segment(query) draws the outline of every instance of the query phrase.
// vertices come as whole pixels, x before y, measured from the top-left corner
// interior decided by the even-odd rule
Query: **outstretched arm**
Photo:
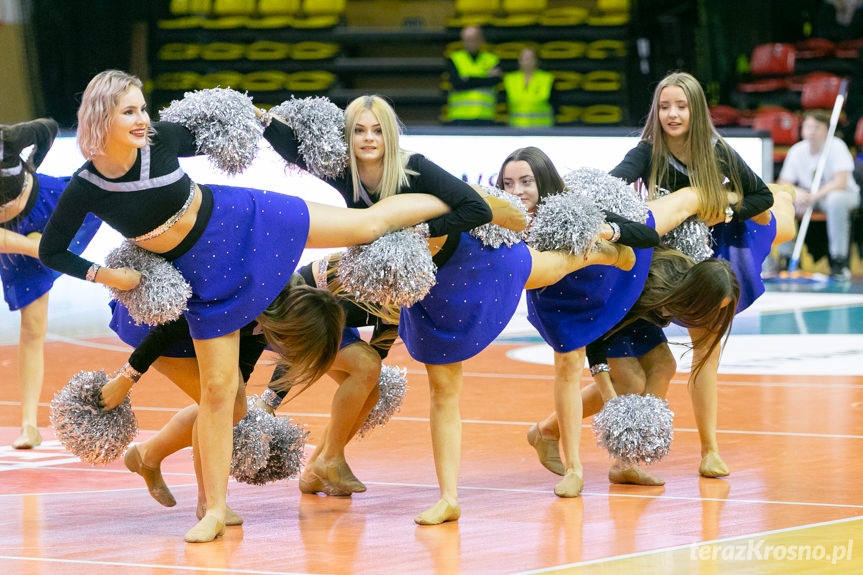
[[[27,236],[22,235],[12,231],[0,228],[0,253],[22,254],[23,255],[38,258],[39,246],[41,235],[35,232]]]

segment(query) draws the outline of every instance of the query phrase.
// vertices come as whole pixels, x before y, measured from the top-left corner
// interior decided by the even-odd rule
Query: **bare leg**
[[[461,425],[459,401],[462,382],[462,364],[460,363],[441,365],[426,365],[430,386],[431,401],[430,412],[430,424],[436,472],[440,490],[441,498],[434,506],[416,516],[415,522],[422,525],[433,525],[456,520],[461,516],[457,498],[457,487],[461,448]]]
[[[22,416],[21,435],[12,443],[15,449],[27,449],[40,445],[42,441],[37,425],[37,410],[44,377],[44,346],[47,330],[48,293],[47,293],[20,310],[21,316],[20,336],[18,352],[19,373],[22,407]]]
[[[561,497],[576,497],[581,493],[583,486],[583,470],[579,454],[582,420],[582,407],[580,393],[580,385],[585,359],[585,347],[566,353],[555,353],[555,383],[554,400],[560,434],[560,440],[564,466],[564,478],[555,486],[554,493]]]
[[[226,495],[232,447],[232,419],[234,403],[240,378],[238,365],[239,331],[228,335],[206,340],[194,340],[201,376],[201,399],[196,431],[197,443],[200,451],[203,481],[207,502],[207,512],[203,519],[184,536],[187,542],[210,542],[224,532],[226,509]]]
[[[689,388],[695,417],[701,443],[701,450],[702,460],[698,472],[705,477],[718,477],[728,475],[729,470],[719,455],[718,444],[716,434],[718,406],[717,385],[717,375],[721,346],[717,346],[709,356],[703,366],[696,375],[690,375]],[[692,365],[696,366],[701,359],[706,356],[707,350],[696,347],[693,351]],[[689,332],[693,342],[703,334],[703,330],[691,328]]]
[[[599,250],[590,252],[586,257],[582,254],[573,254],[557,251],[550,251],[542,252],[529,248],[530,254],[532,259],[531,272],[524,289],[534,289],[554,284],[570,273],[591,265],[602,265],[618,267],[625,270],[631,269],[635,262],[635,255],[631,247],[611,243],[606,241],[602,241],[598,244]]]
[[[778,245],[784,243],[793,239],[796,234],[796,224],[794,204],[795,191],[793,186],[772,184],[767,184],[773,194],[774,198],[774,204],[771,209],[752,219],[754,220],[767,214],[768,218],[765,223],[769,223],[769,216],[772,214],[776,221],[776,235],[772,245]]]
[[[364,421],[374,404],[369,402],[371,394],[377,399],[376,389],[380,377],[381,361],[377,352],[365,342],[357,342],[339,351],[330,373],[340,383],[331,403],[331,417],[318,448],[309,460],[300,482],[300,490],[307,493],[320,491],[349,493],[354,492],[363,492],[367,489],[354,475],[347,464],[344,449]]]
[[[679,225],[689,217],[697,213],[699,205],[697,189],[686,187],[665,196],[652,200],[647,203],[650,210],[654,217],[656,231],[661,237]]]
[[[310,221],[309,233],[306,243],[307,248],[337,247],[371,242],[388,232],[416,224],[449,212],[450,208],[437,197],[427,194],[404,194],[391,196],[380,201],[366,209],[347,209],[307,202]]]

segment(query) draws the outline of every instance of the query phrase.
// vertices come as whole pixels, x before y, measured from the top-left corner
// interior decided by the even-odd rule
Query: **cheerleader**
[[[688,327],[693,351],[690,392],[702,446],[702,460],[698,470],[702,476],[715,477],[729,474],[718,453],[715,404],[699,400],[698,388],[716,386],[720,340],[730,332],[731,321],[730,310],[736,309],[741,290],[727,261],[711,258],[698,263],[674,250],[661,250],[655,254],[643,292],[624,320],[601,338],[587,346],[587,355],[596,384],[582,389],[583,416],[598,413],[605,401],[616,395],[635,393],[665,397],[669,384],[676,371],[676,364],[661,327],[672,321]],[[767,185],[775,198],[770,211],[755,216],[752,221],[768,223],[772,218],[776,227],[775,246],[787,241],[795,236],[794,191],[792,187]],[[633,465],[616,462],[609,471],[609,480],[614,483],[631,483],[645,485],[660,485],[665,483]],[[549,418],[540,424],[540,431],[545,440],[540,458],[548,468],[561,468],[554,460],[557,455],[558,424],[556,418]],[[676,195],[672,194],[652,203],[653,208]]]
[[[529,430],[528,440],[540,454],[541,461],[555,460],[553,471],[565,477],[554,489],[559,497],[577,497],[583,486],[579,447],[581,428],[580,404],[578,400],[585,345],[601,335],[623,317],[640,292],[650,263],[651,247],[659,242],[653,216],[648,213],[647,225],[634,224],[607,212],[606,219],[615,223],[617,237],[636,247],[634,268],[626,271],[604,266],[591,266],[563,276],[541,289],[527,289],[528,318],[554,350],[555,364],[555,412],[561,419],[560,433],[565,463],[561,462],[555,441],[553,454],[539,424]],[[529,212],[534,213],[542,198],[565,191],[565,184],[546,154],[533,146],[514,151],[505,159],[498,177],[498,186],[520,198]],[[694,205],[695,195],[690,193],[690,210]],[[686,214],[678,215],[673,215],[681,222]]]
[[[488,222],[488,203],[492,210],[493,222],[519,231],[525,224],[524,216],[507,202],[493,197],[482,198],[468,185],[445,171],[422,155],[401,149],[399,142],[399,121],[392,107],[382,97],[370,95],[354,99],[345,110],[345,137],[349,168],[337,177],[323,179],[341,193],[349,208],[368,208],[383,199],[397,194],[426,193],[438,197],[451,208],[451,212],[428,221],[430,236],[455,236]],[[357,338],[356,343],[342,350],[336,360],[334,377],[339,385],[331,403],[331,418],[299,481],[299,489],[306,494],[317,492],[342,495],[365,491],[365,486],[352,472],[345,458],[345,447],[364,421],[377,400],[377,384],[381,366],[381,348],[376,349]],[[279,116],[266,114],[265,121],[270,121],[263,135],[287,162],[306,169],[306,160],[300,152],[300,143],[296,134]],[[369,325],[376,324],[376,340],[395,339],[395,326],[385,326],[373,315],[367,315]],[[279,398],[267,393],[267,400],[276,405]]]
[[[70,275],[122,290],[136,288],[141,275],[132,269],[101,267],[70,252],[67,248],[89,212],[93,213],[142,248],[170,260],[192,286],[186,314],[200,368],[200,408],[195,431],[196,447],[201,450],[202,477],[207,501],[207,515],[184,536],[188,542],[209,542],[224,532],[227,482],[231,452],[231,416],[240,378],[238,369],[239,329],[258,316],[279,293],[291,275],[304,247],[331,247],[371,241],[386,232],[442,215],[450,209],[437,198],[419,194],[409,199],[392,197],[369,210],[348,210],[306,202],[296,197],[243,188],[197,185],[181,170],[177,158],[196,153],[193,133],[180,125],[162,122],[151,125],[139,79],[111,69],[93,78],[84,93],[78,114],[78,146],[89,160],[72,177],[44,232],[38,255],[47,266]],[[275,341],[276,350],[292,350],[301,361],[291,364],[296,381],[314,381],[329,368],[328,358],[304,353],[314,338],[295,334],[291,346]]]
[[[0,126],[0,236],[0,276],[2,280],[4,297],[10,311],[20,310],[21,318],[18,357],[22,407],[21,434],[12,444],[15,449],[29,449],[41,444],[42,439],[37,426],[37,409],[44,376],[44,344],[47,326],[48,292],[60,274],[42,265],[38,258],[39,238],[68,180],[35,173],[49,151],[58,132],[58,124],[51,119],[40,119],[10,126]],[[91,215],[71,242],[71,249],[76,253],[82,253],[98,229],[100,222]],[[22,160],[20,153],[29,146],[34,146],[33,152],[27,160]]]

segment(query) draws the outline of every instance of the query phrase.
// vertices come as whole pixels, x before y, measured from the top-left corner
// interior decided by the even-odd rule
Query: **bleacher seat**
[[[256,4],[255,0],[213,0],[212,9],[213,14],[218,17],[227,16],[251,16],[255,10]]]
[[[730,106],[724,105],[711,106],[709,110],[713,124],[720,127],[729,126],[734,126],[738,125],[740,117],[740,111]]]
[[[804,109],[831,109],[839,93],[842,80],[840,77],[833,74],[817,72],[809,75],[806,80],[801,97],[801,104]]]
[[[257,10],[262,17],[279,16],[291,16],[297,13],[301,7],[301,0],[258,0]]]
[[[568,60],[580,58],[585,55],[586,45],[584,42],[565,41],[552,41],[544,43],[540,46],[538,55],[541,60]]]
[[[294,18],[293,25],[295,28],[306,29],[323,29],[335,27],[340,21],[345,12],[346,6],[346,0],[303,0],[301,10],[304,17],[300,18]]]
[[[835,51],[835,46],[833,42],[824,38],[810,38],[800,42],[798,42],[794,45],[795,49],[795,57],[799,59],[810,59],[825,58],[833,56]]]
[[[488,25],[496,13],[500,11],[500,0],[455,0],[455,14],[446,20],[445,25],[450,28],[460,28],[473,25]]]
[[[770,132],[774,144],[773,159],[774,163],[784,161],[788,148],[799,140],[800,121],[798,116],[790,111],[780,107],[766,106],[756,110],[752,128],[756,130],[764,130]]]
[[[760,76],[780,76],[789,75],[794,73],[795,59],[795,49],[791,44],[776,43],[757,45],[753,50],[750,63],[750,70],[753,75]]]
[[[559,7],[546,10],[540,17],[538,22],[541,26],[550,27],[554,27],[577,26],[583,24],[587,20],[589,13],[588,9],[577,7]]]

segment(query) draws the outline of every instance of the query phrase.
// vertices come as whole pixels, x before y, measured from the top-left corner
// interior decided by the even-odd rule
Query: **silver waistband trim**
[[[139,242],[151,239],[160,236],[170,229],[179,219],[183,217],[194,200],[196,187],[193,181],[190,186],[190,193],[182,208],[161,225],[148,233],[129,239],[133,242]]]
[[[22,169],[22,164],[19,159],[18,164],[11,168],[6,168],[0,169],[0,177],[5,177],[16,176],[21,173]]]
[[[316,287],[320,289],[327,289],[328,285],[327,276],[329,257],[329,254],[322,259],[318,261],[318,268],[317,272],[315,276]]]

